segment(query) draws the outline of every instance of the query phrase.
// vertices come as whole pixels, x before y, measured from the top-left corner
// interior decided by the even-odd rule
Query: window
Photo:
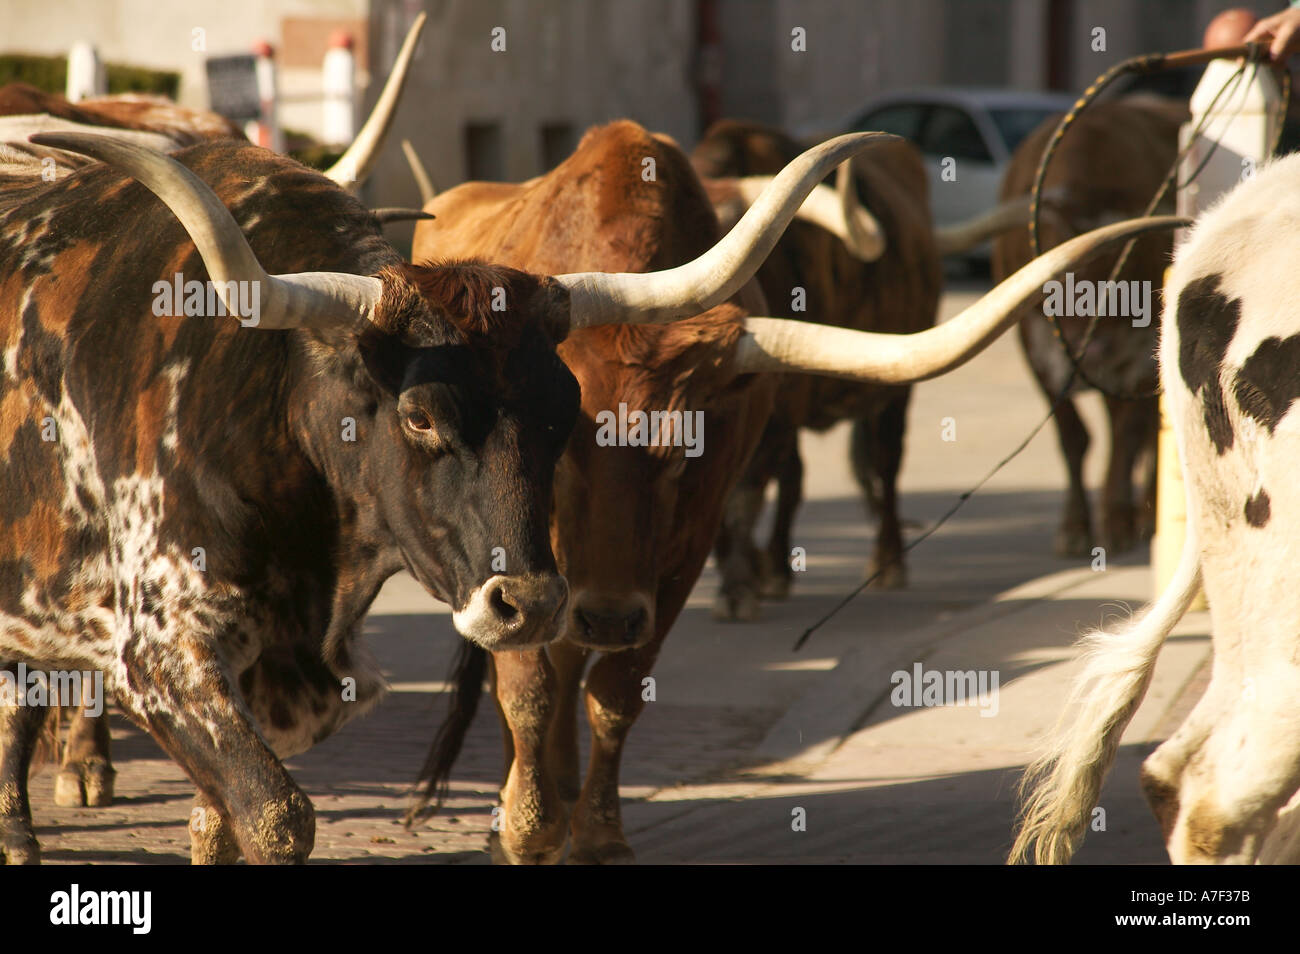
[[[540,137],[542,172],[548,172],[566,159],[574,150],[576,143],[572,124],[565,122],[544,123],[540,128]]]
[[[924,106],[917,104],[901,104],[888,106],[866,113],[854,123],[855,129],[862,131],[879,131],[891,133],[907,138],[915,142],[918,138],[925,110]]]
[[[468,123],[465,129],[466,167],[468,180],[487,181],[504,181],[504,160],[500,123]]]
[[[936,105],[932,108],[919,142],[923,152],[932,155],[987,162],[991,162],[992,158],[984,141],[973,121],[965,111],[951,106]]]
[[[990,115],[1000,134],[1009,154],[1013,152],[1027,136],[1050,116],[1054,116],[1058,121],[1062,112],[1033,108],[990,109]]]

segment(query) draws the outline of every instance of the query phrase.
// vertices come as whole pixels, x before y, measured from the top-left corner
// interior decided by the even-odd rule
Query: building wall
[[[493,169],[491,140],[500,142],[499,176],[516,181],[538,175],[557,154],[567,154],[589,126],[631,116],[653,131],[664,132],[688,145],[694,137],[696,99],[693,84],[694,0],[585,0],[540,4],[523,0],[444,0],[424,4],[429,20],[392,139],[410,138],[439,188],[448,188],[471,175],[468,129],[472,126],[482,168]],[[374,0],[371,44],[379,71],[386,73],[415,10],[404,0]],[[376,205],[418,204],[417,193],[400,149],[389,149],[378,167],[370,193]],[[505,52],[492,50],[493,29],[505,29]]]
[[[104,59],[182,72],[181,102],[207,106],[203,51],[194,51],[194,29],[203,29],[207,55],[247,52],[256,38],[266,38],[277,48],[282,99],[281,122],[289,128],[318,133],[321,115],[319,64],[331,26],[348,26],[356,35],[363,115],[374,100],[388,72],[407,27],[422,8],[430,17],[391,142],[365,198],[379,205],[412,205],[419,200],[397,143],[409,137],[440,187],[447,188],[474,174],[518,181],[538,174],[570,150],[587,127],[627,115],[691,148],[699,130],[697,35],[700,13],[711,9],[719,37],[714,71],[722,115],[773,123],[804,135],[832,128],[878,93],[907,86],[979,84],[1042,88],[1052,69],[1061,69],[1068,89],[1081,90],[1110,65],[1136,53],[1194,47],[1210,18],[1238,0],[422,0],[0,0],[0,50],[62,55],[77,40],[92,39]],[[1060,10],[1064,30],[1057,46],[1047,36],[1050,10]],[[1106,50],[1093,50],[1093,28],[1106,29]],[[506,51],[492,50],[493,29],[504,28]],[[805,50],[792,48],[794,28],[802,28]],[[1280,2],[1260,4],[1261,13],[1282,7]]]

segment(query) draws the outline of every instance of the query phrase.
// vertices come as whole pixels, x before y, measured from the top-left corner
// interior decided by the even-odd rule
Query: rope
[[[1031,195],[1030,239],[1033,256],[1039,257],[1038,222],[1042,186],[1050,160],[1065,133],[1081,111],[1092,103],[1100,92],[1121,75],[1184,67],[1222,57],[1237,55],[1248,57],[1254,70],[1266,54],[1266,48],[1258,43],[1240,47],[1169,54],[1151,54],[1133,58],[1107,70],[1083,94],[1059,124],[1040,161]],[[998,472],[1021,453],[1055,415],[1058,408],[1071,392],[1077,378],[1109,396],[1127,399],[1145,399],[1158,394],[1158,389],[1148,394],[1115,394],[1103,388],[1088,377],[1062,334],[1058,316],[1053,316],[1055,334],[1071,363],[1071,371],[1065,385],[1052,402],[1046,415],[1018,445],[969,490],[961,494],[949,509],[918,537],[903,547],[895,561],[881,566],[802,633],[791,648],[798,652],[813,634],[867,588],[889,567],[901,563],[902,557],[939,530]],[[1214,106],[1231,83],[1234,92],[1244,73],[1244,63],[1221,87],[1190,137],[1188,146],[1181,151],[1143,215],[1151,215],[1177,177],[1179,167],[1203,131]],[[1176,188],[1183,189],[1196,179],[1219,144],[1214,139],[1210,149],[1189,178]],[[1122,269],[1136,239],[1131,239],[1125,245],[1109,277],[1112,282]],[[1290,76],[1281,69],[1283,103],[1281,114],[1285,117],[1290,97]],[[1099,316],[1093,315],[1079,351],[1081,356],[1089,346]],[[1283,125],[1280,121],[1269,154],[1276,153]]]

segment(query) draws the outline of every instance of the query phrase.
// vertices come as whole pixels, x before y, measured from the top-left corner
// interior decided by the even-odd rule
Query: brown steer
[[[558,349],[582,387],[580,417],[556,471],[551,543],[573,594],[560,638],[544,649],[492,653],[495,696],[505,735],[506,765],[498,856],[515,863],[555,863],[572,833],[569,861],[607,863],[633,859],[621,823],[617,773],[626,736],[645,703],[642,684],[700,572],[721,522],[726,498],[762,433],[777,382],[759,371],[803,371],[894,384],[937,375],[967,360],[1013,322],[1009,312],[1049,276],[1104,238],[1093,236],[1044,258],[943,327],[911,336],[870,334],[752,315],[759,296],[744,296],[669,327],[578,329]],[[669,266],[713,242],[718,226],[708,199],[686,158],[670,141],[625,120],[589,131],[572,156],[549,174],[522,184],[466,183],[426,204],[437,220],[416,227],[414,259],[477,254],[530,270],[596,268],[636,271]],[[484,656],[471,648],[463,651],[452,718],[440,733],[425,767],[428,800],[440,793],[471,717],[483,676]],[[586,779],[579,777],[576,704],[583,671],[592,653],[598,653],[585,682],[585,704],[593,741]],[[642,444],[612,425],[640,413],[682,412]],[[692,454],[685,423],[692,412],[702,415],[700,454]],[[764,194],[731,232],[736,234],[763,204]]]

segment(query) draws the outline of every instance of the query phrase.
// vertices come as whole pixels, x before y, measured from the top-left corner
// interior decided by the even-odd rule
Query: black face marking
[[[1270,499],[1266,490],[1262,488],[1254,495],[1245,502],[1244,514],[1249,525],[1258,528],[1264,527],[1268,523],[1271,514]]]
[[[1270,435],[1300,394],[1300,336],[1292,336],[1285,339],[1271,337],[1261,342],[1254,353],[1243,363],[1236,376],[1234,392],[1238,405],[1244,413],[1266,427]]]
[[[1219,382],[1219,372],[1227,349],[1235,333],[1240,317],[1240,300],[1227,298],[1219,290],[1221,276],[1216,274],[1201,278],[1187,284],[1179,295],[1177,313],[1179,340],[1179,371],[1190,391],[1195,395],[1201,392],[1206,428],[1218,454],[1222,455],[1233,446],[1234,434],[1226,411],[1224,395]]]

